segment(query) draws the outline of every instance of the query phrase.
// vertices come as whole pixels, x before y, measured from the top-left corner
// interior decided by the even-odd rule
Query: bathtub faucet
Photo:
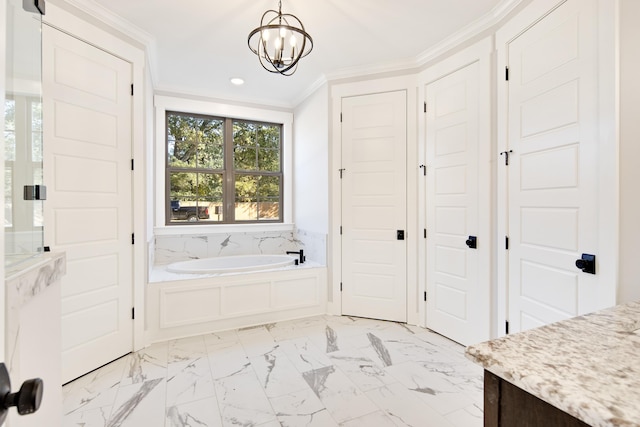
[[[306,258],[302,249],[298,250],[300,251],[287,251],[286,254],[295,254],[299,255],[299,263],[301,264],[305,262]]]

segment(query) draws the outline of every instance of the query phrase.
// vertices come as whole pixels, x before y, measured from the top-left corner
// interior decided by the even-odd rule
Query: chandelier
[[[282,14],[281,9],[281,0],[277,11],[268,9],[263,15],[259,27],[253,30],[248,37],[248,44],[251,51],[257,55],[263,68],[270,72],[290,76],[296,71],[299,60],[309,54],[314,46],[311,36],[306,32],[302,23],[297,17],[291,14]]]

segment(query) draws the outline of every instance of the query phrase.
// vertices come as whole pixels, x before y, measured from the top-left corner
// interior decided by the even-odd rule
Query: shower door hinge
[[[509,250],[509,237],[507,236],[505,236],[505,249],[508,250]]]
[[[426,303],[427,299],[427,291],[424,291],[424,300]]]
[[[508,334],[509,334],[509,321],[506,321],[505,324],[505,333]]]
[[[133,232],[131,235],[131,243],[132,245],[135,244],[135,236]]]
[[[133,306],[131,312],[132,320],[136,319],[135,318],[135,309]]]
[[[505,80],[508,81],[509,81],[509,68],[507,65],[505,68]]]
[[[131,84],[131,96],[135,95],[134,94],[134,86],[135,85]]]
[[[37,13],[41,15],[45,15],[46,6],[45,1],[46,0],[23,0],[23,9],[28,12]]]

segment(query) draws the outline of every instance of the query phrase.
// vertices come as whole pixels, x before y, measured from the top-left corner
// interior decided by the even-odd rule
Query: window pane
[[[11,99],[5,99],[5,129],[4,133],[5,143],[5,161],[15,161],[16,142],[15,141],[15,101]]]
[[[271,176],[236,175],[236,182],[235,217],[236,221],[272,220],[276,221],[280,219],[280,178]]]
[[[170,198],[171,222],[221,221],[223,221],[222,202],[222,187],[223,180],[221,174],[217,174],[173,172],[170,175]]]
[[[276,176],[261,176],[258,181],[258,220],[278,220],[280,217],[280,190],[281,192],[280,178]]]
[[[255,147],[240,146],[236,146],[234,150],[234,166],[235,170],[253,171],[257,169],[257,151]]]
[[[31,153],[33,162],[42,162],[43,157],[42,148],[42,104],[39,102],[32,102],[31,105]]]
[[[201,168],[214,169],[223,169],[224,165],[223,160],[223,135],[224,123],[222,120],[210,119],[203,119],[201,123],[201,128],[198,134],[199,138],[197,167]]]
[[[281,168],[280,167],[280,151],[273,149],[260,149],[259,153],[258,164],[258,168],[260,171],[279,172]]]
[[[167,139],[168,161],[170,167],[181,167],[215,169],[221,170],[224,164],[223,145],[224,121],[219,119],[197,117],[167,113]]]
[[[13,181],[12,179],[13,175],[11,166],[5,166],[5,175],[4,188],[5,200],[4,204],[5,208],[5,227],[12,227],[12,219],[13,209],[12,203],[13,199],[12,196],[12,189]]]
[[[280,149],[280,126],[276,125],[262,125],[258,128],[257,135],[258,144],[261,148]]]
[[[281,170],[280,163],[280,126],[236,121],[233,123],[234,133],[234,166],[235,170],[248,171],[256,171],[260,170],[273,172],[277,172]]]

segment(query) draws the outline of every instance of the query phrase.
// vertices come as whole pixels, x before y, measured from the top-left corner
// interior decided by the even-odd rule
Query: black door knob
[[[39,378],[30,379],[24,382],[18,392],[14,393],[10,393],[11,385],[8,371],[4,363],[0,363],[0,426],[6,418],[8,410],[11,406],[16,406],[19,414],[22,415],[30,414],[37,411],[40,407],[43,394],[43,381]]]
[[[575,263],[576,267],[582,270],[583,272],[591,274],[595,274],[595,267],[596,269],[595,262],[596,256],[591,254],[582,254],[581,259],[576,260]]]
[[[16,406],[17,411],[21,415],[30,414],[37,411],[41,404],[43,392],[43,381],[39,378],[26,380],[17,393],[11,393],[7,395],[4,400],[4,406],[7,408],[12,406]]]
[[[475,236],[469,236],[465,243],[469,248],[476,249],[477,247],[477,237]]]

